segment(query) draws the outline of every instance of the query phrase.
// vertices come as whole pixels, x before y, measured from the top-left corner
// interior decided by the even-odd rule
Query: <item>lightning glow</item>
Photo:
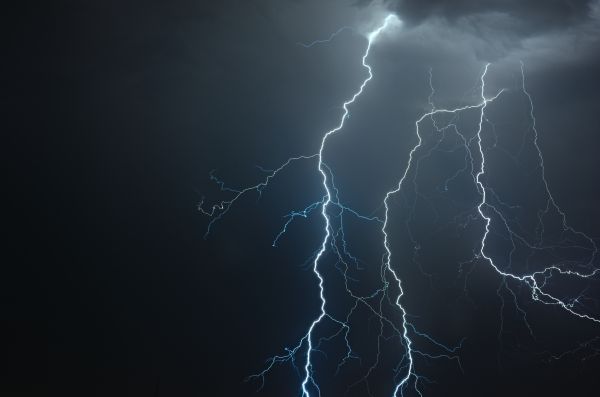
[[[417,371],[417,356],[426,359],[444,359],[455,361],[461,370],[460,351],[464,338],[451,348],[441,343],[428,334],[417,329],[402,301],[405,293],[390,242],[390,198],[401,192],[410,176],[416,192],[420,160],[432,155],[447,133],[455,133],[465,154],[465,165],[446,180],[441,191],[447,191],[450,182],[469,171],[479,199],[468,218],[484,222],[477,252],[471,260],[461,264],[480,261],[489,264],[502,280],[498,290],[505,287],[533,338],[533,332],[525,312],[519,305],[516,294],[507,281],[517,282],[528,288],[533,301],[558,307],[579,318],[600,324],[600,318],[590,314],[579,306],[581,296],[567,300],[550,291],[549,282],[554,276],[592,280],[600,271],[593,266],[599,249],[593,239],[569,226],[564,213],[551,194],[545,173],[544,160],[539,146],[532,98],[526,88],[524,66],[521,62],[521,81],[520,92],[527,98],[534,146],[547,199],[544,210],[538,213],[537,241],[532,242],[511,227],[511,222],[503,211],[516,207],[503,202],[493,188],[486,185],[486,149],[483,143],[484,126],[490,125],[495,135],[495,128],[486,115],[487,106],[501,98],[508,88],[499,89],[493,96],[486,97],[486,78],[492,64],[486,63],[479,78],[477,103],[451,108],[437,108],[433,99],[435,94],[431,68],[429,72],[430,95],[427,99],[430,108],[414,121],[414,131],[417,141],[408,154],[408,159],[394,187],[385,193],[382,203],[383,217],[363,215],[341,202],[333,173],[325,161],[324,152],[330,137],[342,131],[349,116],[349,107],[355,104],[374,76],[372,68],[367,61],[372,47],[383,32],[400,22],[394,14],[388,14],[377,28],[366,34],[367,44],[360,62],[367,74],[356,91],[342,106],[343,111],[337,125],[323,134],[317,153],[291,157],[276,169],[270,170],[261,169],[266,175],[262,181],[252,186],[240,189],[229,188],[211,172],[210,177],[222,191],[232,194],[231,198],[205,208],[203,199],[198,207],[209,219],[206,235],[210,233],[213,225],[244,195],[254,191],[259,195],[281,171],[299,161],[314,161],[321,178],[322,196],[302,209],[289,212],[281,229],[272,242],[274,248],[296,218],[306,218],[319,208],[323,225],[321,242],[311,259],[311,268],[318,285],[320,306],[318,313],[294,347],[285,349],[285,353],[271,357],[262,371],[248,378],[260,380],[262,388],[266,375],[278,364],[290,362],[299,374],[302,397],[320,396],[321,392],[315,368],[314,354],[321,351],[323,344],[336,338],[343,338],[346,352],[337,367],[337,372],[352,360],[361,360],[351,345],[349,337],[352,318],[359,306],[367,309],[379,322],[376,359],[360,379],[348,386],[348,390],[363,383],[371,396],[369,377],[379,364],[382,340],[397,338],[402,347],[394,373],[393,397],[403,396],[410,386],[417,395],[423,396],[420,385],[429,380]],[[539,270],[519,273],[511,269],[511,263],[503,268],[488,250],[488,240],[495,221],[508,233],[514,249],[516,240],[532,251],[558,247],[544,245],[544,219],[553,210],[560,217],[563,230],[584,240],[590,257],[583,263],[569,264],[551,263]],[[348,251],[342,219],[343,214],[380,225],[381,240],[384,252],[380,269],[381,287],[365,295],[356,294],[349,285],[349,262],[358,265],[359,260]],[[330,249],[338,260],[336,267],[344,279],[346,292],[354,303],[344,317],[337,317],[329,312],[325,291],[325,278],[320,268],[324,254]],[[455,121],[462,113],[478,111],[477,129],[472,137],[461,131]],[[434,147],[422,154],[424,142],[421,130],[424,121],[430,121],[440,139]],[[397,290],[393,298],[393,305],[399,314],[399,323],[382,309],[385,298],[390,298],[391,286]],[[327,320],[335,326],[335,333],[317,338],[317,329]],[[349,27],[343,27],[328,38],[301,45],[308,48],[321,43],[329,42]],[[421,341],[436,350],[432,353],[418,346]],[[451,121],[443,123],[440,117],[452,117]],[[391,336],[384,335],[384,327],[391,330]],[[414,246],[419,245],[410,234]],[[501,313],[505,305],[502,297]],[[414,205],[409,220],[414,215]]]
[[[490,232],[491,217],[485,214],[484,208],[488,208],[500,216],[505,225],[509,225],[501,212],[487,202],[487,189],[482,181],[485,171],[485,156],[482,144],[482,126],[485,118],[484,113],[487,102],[484,95],[485,87],[485,77],[489,64],[486,64],[484,73],[481,79],[481,96],[485,103],[482,109],[479,121],[479,127],[476,137],[478,150],[481,158],[480,167],[475,177],[475,182],[481,195],[481,201],[477,207],[479,214],[485,221],[485,230],[482,237],[479,254],[503,277],[513,279],[525,283],[531,290],[531,296],[533,300],[547,304],[557,305],[575,316],[600,323],[600,318],[595,317],[576,311],[571,304],[564,301],[544,290],[546,282],[554,273],[581,278],[590,278],[595,276],[600,269],[594,268],[586,272],[581,272],[561,268],[555,265],[548,266],[538,271],[521,275],[501,270],[495,263],[492,257],[488,256],[485,251],[487,238]],[[539,226],[543,229],[542,217],[552,207],[559,213],[564,231],[569,231],[584,238],[589,244],[592,252],[587,265],[591,267],[598,251],[595,241],[583,233],[575,230],[567,224],[565,213],[559,207],[550,191],[545,175],[544,159],[538,143],[538,133],[536,127],[536,121],[533,111],[533,101],[525,85],[525,75],[523,61],[520,65],[522,81],[522,91],[528,99],[531,122],[531,128],[534,134],[533,143],[539,158],[539,164],[541,171],[541,175],[547,196],[546,210],[538,218],[540,222]],[[508,227],[509,233],[522,241],[526,240],[519,236]],[[539,279],[544,280],[540,286]],[[531,248],[541,248],[537,247],[531,246]]]
[[[302,382],[302,386],[303,396],[311,396],[307,388],[310,382],[318,391],[319,388],[312,375],[312,366],[311,357],[313,350],[313,330],[321,321],[326,315],[326,301],[324,295],[324,281],[318,269],[319,261],[323,254],[326,250],[331,231],[330,228],[330,219],[327,213],[328,206],[331,202],[332,195],[327,176],[323,163],[323,152],[328,138],[342,129],[349,113],[348,106],[354,103],[357,98],[361,95],[368,82],[373,78],[372,70],[370,66],[366,61],[373,43],[383,30],[387,28],[392,21],[397,20],[396,15],[390,14],[385,19],[382,25],[375,30],[369,33],[367,37],[368,43],[364,54],[362,58],[362,64],[368,73],[368,77],[363,81],[358,90],[351,98],[343,103],[343,113],[339,123],[336,127],[326,132],[321,141],[318,156],[318,169],[323,178],[323,187],[326,193],[322,208],[322,215],[325,222],[324,233],[324,237],[320,249],[315,257],[313,264],[313,271],[319,281],[319,292],[321,303],[319,316],[313,321],[308,330],[306,337],[308,347],[306,353],[305,376]]]

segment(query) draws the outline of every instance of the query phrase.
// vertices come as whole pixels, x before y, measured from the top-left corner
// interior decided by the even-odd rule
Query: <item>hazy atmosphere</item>
[[[0,389],[8,395],[185,396],[597,396],[600,360],[600,265],[596,245],[600,240],[599,138],[600,1],[553,0],[393,1],[242,0],[208,1],[60,2],[15,12],[15,27],[9,28],[10,50],[6,97],[9,183],[5,287],[9,374]]]

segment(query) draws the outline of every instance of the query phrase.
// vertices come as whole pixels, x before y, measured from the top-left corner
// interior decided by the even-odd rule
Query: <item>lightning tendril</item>
[[[342,106],[343,111],[337,125],[323,134],[318,151],[314,154],[291,157],[277,168],[271,170],[261,169],[265,174],[263,180],[255,185],[240,189],[229,188],[211,172],[210,177],[222,191],[231,194],[231,198],[207,207],[202,199],[198,209],[209,218],[206,237],[214,226],[244,194],[255,192],[259,195],[282,170],[299,161],[314,161],[321,178],[323,196],[302,209],[289,212],[281,229],[272,242],[274,248],[297,217],[306,218],[319,208],[323,224],[321,243],[311,259],[311,269],[317,281],[320,305],[318,313],[297,343],[282,354],[270,357],[262,371],[248,377],[259,381],[262,388],[266,376],[277,364],[290,362],[299,375],[302,397],[320,396],[321,392],[315,367],[315,354],[323,352],[323,346],[334,339],[342,338],[346,351],[338,364],[336,374],[352,361],[363,361],[350,342],[351,322],[359,307],[367,310],[379,323],[376,358],[361,378],[347,387],[347,391],[362,384],[371,396],[370,377],[380,363],[382,340],[397,339],[400,345],[397,363],[393,372],[393,397],[403,396],[410,386],[417,395],[422,396],[421,385],[430,381],[416,370],[416,357],[427,359],[444,359],[455,361],[462,371],[460,352],[464,338],[454,346],[446,346],[416,327],[412,316],[403,303],[404,290],[390,243],[390,201],[394,195],[400,193],[411,175],[417,195],[416,181],[420,161],[432,155],[447,134],[455,133],[464,152],[465,165],[444,182],[441,192],[446,192],[454,179],[469,172],[480,200],[467,218],[483,222],[483,231],[473,258],[459,265],[479,261],[489,264],[502,280],[497,291],[505,288],[532,336],[533,332],[524,309],[519,306],[516,293],[508,282],[516,282],[529,289],[531,299],[542,304],[558,306],[576,317],[598,323],[600,319],[584,310],[580,303],[582,296],[569,300],[562,298],[551,290],[550,283],[554,277],[567,277],[592,280],[600,271],[594,264],[598,251],[595,241],[584,233],[575,230],[567,223],[566,216],[552,195],[545,174],[544,160],[539,144],[532,98],[526,88],[524,65],[520,63],[521,79],[520,90],[527,100],[529,108],[530,128],[546,199],[545,208],[538,213],[536,240],[532,242],[513,227],[505,212],[518,208],[502,201],[496,191],[486,184],[486,148],[483,142],[484,127],[490,125],[495,136],[495,128],[486,115],[487,107],[509,90],[502,88],[492,96],[486,97],[486,78],[491,65],[486,63],[479,78],[479,96],[476,103],[452,108],[435,107],[434,99],[435,91],[432,80],[432,69],[428,70],[430,94],[427,100],[430,108],[414,121],[416,143],[411,149],[397,184],[385,193],[382,203],[383,217],[364,215],[341,202],[333,173],[324,160],[324,151],[331,136],[342,131],[349,116],[349,107],[355,104],[373,77],[373,70],[367,61],[373,45],[385,30],[399,21],[395,15],[389,14],[378,27],[366,35],[367,45],[360,62],[367,74],[356,91]],[[492,229],[496,224],[504,228],[512,243],[511,258],[518,242],[533,251],[555,248],[544,243],[544,220],[553,210],[560,218],[563,231],[583,240],[590,257],[583,263],[552,263],[540,269],[520,273],[508,266],[501,266],[489,251],[488,243]],[[350,287],[349,264],[358,265],[359,261],[348,249],[342,220],[344,215],[379,224],[382,238],[383,254],[380,270],[381,286],[368,294],[358,294]],[[328,309],[325,286],[325,277],[320,268],[325,254],[329,249],[337,259],[336,267],[343,278],[346,292],[353,303],[343,316],[334,315]],[[478,111],[477,128],[473,136],[469,137],[459,129],[455,121],[461,113]],[[421,129],[424,121],[430,121],[440,139],[434,147],[423,154],[424,140]],[[328,42],[350,27],[343,27],[328,38],[301,45],[308,48],[318,44]],[[325,322],[332,323],[334,331],[318,338],[317,330]],[[383,308],[386,298],[393,305],[399,316],[390,316]],[[421,348],[421,344],[430,346],[431,351]],[[443,117],[451,117],[449,122],[441,122]],[[418,242],[411,236],[412,241],[416,247]]]

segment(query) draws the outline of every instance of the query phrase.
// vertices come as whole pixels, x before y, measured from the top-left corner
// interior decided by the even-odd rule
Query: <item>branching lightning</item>
[[[355,104],[374,76],[372,69],[367,61],[372,47],[381,34],[399,21],[395,15],[389,14],[378,27],[366,35],[367,43],[361,62],[367,74],[357,90],[342,106],[343,112],[336,126],[323,134],[317,153],[292,157],[273,170],[260,169],[265,173],[264,179],[255,185],[241,189],[229,188],[211,172],[210,177],[222,191],[232,195],[230,199],[219,202],[207,208],[202,200],[198,209],[209,218],[206,236],[210,233],[213,225],[244,195],[254,191],[259,195],[281,171],[299,161],[314,161],[321,178],[323,195],[302,209],[289,212],[281,229],[271,242],[274,248],[297,217],[306,218],[319,208],[323,224],[321,243],[311,259],[311,268],[318,285],[320,305],[318,313],[294,347],[285,349],[284,353],[270,358],[262,371],[249,377],[264,385],[266,375],[278,364],[289,362],[298,372],[302,397],[321,396],[321,389],[315,367],[315,355],[331,340],[342,338],[346,352],[338,364],[336,373],[351,361],[363,361],[349,342],[353,317],[359,307],[366,309],[379,323],[376,359],[356,382],[346,386],[348,391],[362,383],[371,396],[369,379],[380,363],[381,340],[394,340],[399,342],[398,360],[393,372],[393,397],[403,396],[410,388],[418,395],[423,396],[420,385],[429,380],[416,370],[417,357],[425,359],[447,359],[456,362],[461,371],[460,350],[464,339],[457,342],[455,346],[447,346],[417,328],[402,300],[405,293],[392,253],[389,231],[390,217],[390,199],[401,191],[410,176],[417,192],[416,183],[420,161],[433,153],[447,133],[455,133],[465,154],[465,165],[446,180],[441,191],[447,191],[450,183],[461,175],[469,172],[480,199],[469,219],[483,221],[483,228],[477,251],[470,262],[482,261],[488,264],[502,279],[499,289],[506,288],[532,337],[533,333],[525,312],[519,305],[517,295],[507,282],[512,280],[528,288],[533,301],[556,306],[579,318],[600,324],[600,318],[579,307],[582,296],[569,300],[559,297],[548,287],[553,277],[592,279],[600,272],[594,265],[598,250],[594,239],[568,225],[565,214],[558,205],[551,193],[546,179],[543,156],[539,146],[532,97],[526,89],[524,66],[521,62],[521,92],[527,98],[534,146],[547,199],[544,210],[538,213],[537,241],[531,242],[511,225],[511,219],[504,215],[505,211],[514,207],[502,201],[494,189],[486,184],[486,149],[483,142],[484,128],[487,124],[494,128],[486,114],[487,107],[502,96],[509,89],[501,89],[490,97],[486,97],[486,77],[491,65],[485,65],[479,79],[479,96],[478,103],[452,108],[437,108],[433,102],[434,90],[431,69],[429,73],[430,94],[428,100],[430,108],[413,123],[417,141],[408,154],[408,159],[396,185],[386,193],[382,201],[383,217],[364,215],[341,202],[333,173],[323,157],[329,137],[343,130],[349,115],[349,107]],[[544,243],[544,219],[553,210],[560,217],[563,230],[582,239],[590,256],[585,263],[553,263],[534,271],[518,273],[509,266],[500,266],[488,249],[488,242],[493,225],[497,222],[508,235],[514,250],[517,242],[534,251],[556,248]],[[348,271],[351,264],[358,266],[358,259],[350,253],[344,233],[343,215],[379,224],[382,238],[383,256],[380,270],[381,286],[368,294],[357,294],[351,286]],[[326,280],[321,269],[324,256],[329,250],[338,261],[335,266],[343,278],[346,292],[353,303],[343,316],[332,314],[326,296]],[[477,131],[470,137],[461,131],[455,120],[461,113],[478,111]],[[421,130],[424,121],[430,121],[435,132],[442,136],[435,147],[421,154],[424,142]],[[307,48],[328,42],[350,27],[343,27],[328,38],[301,45]],[[326,322],[334,327],[334,332],[319,337],[319,327]],[[386,300],[393,305],[399,317],[390,316],[383,308]],[[450,117],[451,121],[441,122],[441,117]],[[432,351],[421,347],[426,344]]]
[[[481,242],[479,254],[503,277],[523,282],[531,289],[531,296],[533,300],[546,304],[557,305],[574,315],[600,324],[600,319],[577,311],[572,304],[564,301],[543,289],[547,281],[555,274],[584,278],[594,277],[600,269],[594,268],[586,272],[564,269],[555,265],[547,266],[541,270],[526,274],[518,275],[514,273],[501,270],[495,263],[492,257],[488,256],[485,251],[487,238],[490,231],[491,217],[485,214],[484,208],[488,208],[500,217],[505,226],[509,224],[500,211],[487,201],[487,189],[482,181],[485,171],[485,156],[482,144],[482,126],[485,119],[484,111],[488,101],[484,98],[485,84],[485,77],[489,64],[487,64],[481,79],[481,96],[485,103],[482,109],[476,138],[478,150],[481,158],[479,170],[475,176],[475,180],[481,197],[481,201],[477,208],[479,215],[485,220],[485,229]],[[564,231],[569,231],[584,238],[590,245],[591,253],[590,258],[586,265],[591,268],[598,251],[595,241],[584,233],[576,231],[567,224],[565,213],[560,209],[550,191],[545,175],[544,159],[538,143],[538,133],[536,127],[536,121],[533,111],[533,101],[525,86],[525,79],[524,66],[521,61],[522,92],[527,96],[532,123],[531,128],[534,134],[533,142],[539,158],[539,164],[541,171],[541,175],[547,196],[546,210],[537,218],[541,220],[539,224],[543,235],[543,216],[552,208],[559,213]],[[508,232],[513,236],[524,242],[526,240],[514,232],[507,226]],[[528,244],[532,249],[541,248],[542,240],[535,246]]]
[[[309,48],[319,44],[327,43],[330,42],[339,35],[345,31],[350,30],[350,31],[354,30],[352,28],[347,26],[343,26],[335,32],[330,35],[327,39],[321,39],[315,40],[309,43],[305,43],[299,42],[297,44],[305,48]]]

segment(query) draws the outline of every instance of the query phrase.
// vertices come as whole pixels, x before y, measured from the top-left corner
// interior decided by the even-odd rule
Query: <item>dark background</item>
[[[315,280],[302,264],[319,243],[320,219],[302,220],[277,250],[270,246],[285,213],[320,198],[319,178],[309,162],[289,170],[259,201],[248,195],[203,239],[207,221],[195,208],[203,196],[216,201],[222,196],[208,178],[210,169],[235,186],[251,185],[261,176],[254,166],[275,167],[291,155],[315,153],[322,133],[337,123],[340,103],[353,92],[364,75],[359,62],[366,41],[358,33],[346,32],[331,44],[308,50],[296,44],[324,37],[346,24],[361,29],[384,9],[396,10],[410,32],[409,39],[386,40],[371,53],[376,77],[352,114],[347,140],[333,139],[349,157],[339,157],[340,180],[352,205],[370,212],[395,180],[415,139],[411,121],[427,107],[427,69],[432,66],[441,104],[473,88],[485,60],[511,65],[521,57],[532,70],[527,82],[534,98],[550,184],[573,226],[595,237],[600,229],[597,180],[598,158],[598,14],[589,2],[460,2],[455,8],[420,2],[387,3],[377,7],[349,2],[191,1],[159,2],[70,2],[8,10],[4,35],[9,40],[3,68],[5,127],[5,256],[2,279],[5,344],[0,392],[4,395],[190,396],[195,395],[253,395],[257,385],[243,382],[245,377],[260,370],[265,359],[298,340],[318,309]],[[438,382],[427,386],[427,395],[594,396],[600,362],[593,358],[595,344],[555,362],[545,352],[559,354],[597,336],[598,329],[558,311],[523,301],[539,336],[538,344],[530,342],[513,307],[507,313],[511,336],[498,341],[499,301],[495,291],[499,280],[481,265],[469,281],[478,304],[459,319],[434,317],[426,326],[447,343],[468,335],[463,376],[452,363],[424,363],[425,376]],[[297,392],[297,380],[285,369],[278,369],[268,379],[264,395],[289,395]],[[428,283],[409,273],[425,296],[457,299],[462,290],[437,285],[428,293]],[[426,310],[437,301],[413,298],[412,311]],[[463,324],[448,331],[446,320]]]

